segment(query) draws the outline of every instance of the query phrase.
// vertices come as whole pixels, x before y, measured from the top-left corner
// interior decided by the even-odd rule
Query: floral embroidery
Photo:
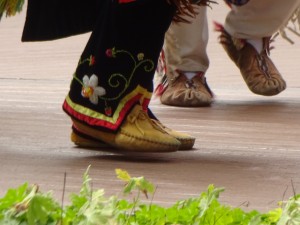
[[[140,61],[144,59],[144,54],[143,53],[139,53],[137,56],[138,60]]]
[[[105,95],[106,93],[105,89],[102,87],[98,86],[98,77],[94,74],[89,78],[86,74],[83,78],[83,80],[82,84],[83,84],[81,93],[84,98],[89,98],[90,101],[94,104],[98,104],[98,98],[101,96]]]
[[[106,106],[108,107],[105,107],[105,113],[107,116],[111,116],[112,114],[112,108],[110,106]]]
[[[117,1],[121,4],[124,3],[128,3],[136,1],[137,0],[119,0]]]
[[[92,54],[89,59],[89,66],[91,66],[95,65],[95,63],[96,61],[94,56]]]
[[[88,62],[89,64],[89,66],[91,66],[95,65],[96,61],[95,56],[91,55],[90,56],[90,57],[83,60],[80,60],[78,64],[78,65],[85,64],[83,63]]]
[[[112,115],[112,109],[107,102],[116,100],[120,98],[126,91],[130,85],[132,79],[140,67],[146,72],[150,72],[154,69],[154,65],[155,65],[153,61],[149,59],[144,59],[145,57],[144,53],[138,53],[135,58],[134,55],[129,52],[125,50],[117,50],[113,47],[105,51],[106,57],[114,59],[119,54],[127,55],[129,59],[128,61],[132,61],[132,67],[131,71],[126,76],[121,73],[114,73],[109,76],[107,81],[109,87],[114,88],[121,88],[121,90],[117,92],[111,92],[113,93],[117,93],[116,96],[106,96],[106,90],[102,87],[98,86],[98,77],[94,74],[89,78],[86,74],[83,78],[83,83],[74,73],[74,79],[79,82],[82,86],[81,94],[84,98],[88,98],[94,104],[98,104],[98,101],[101,100],[105,101],[105,113],[108,117]],[[80,61],[79,65],[89,61],[89,65],[93,65],[95,62],[95,57],[91,55],[89,58]]]
[[[107,101],[112,101],[117,99],[121,97],[124,92],[126,91],[130,84],[132,79],[138,68],[142,67],[143,65],[143,70],[147,72],[151,72],[154,68],[154,64],[152,60],[148,59],[144,59],[144,53],[138,53],[137,58],[137,59],[129,52],[125,50],[116,50],[114,46],[113,48],[109,49],[107,49],[105,53],[106,53],[107,57],[112,58],[117,58],[118,53],[119,54],[124,54],[128,56],[132,61],[134,65],[133,64],[133,68],[131,72],[128,76],[124,76],[123,74],[119,73],[115,73],[109,76],[108,83],[110,87],[115,88],[119,87],[122,83],[124,83],[124,87],[122,91],[119,92],[117,96],[113,97],[101,97],[100,99]]]
[[[115,48],[111,48],[113,49],[107,49],[106,52],[107,57],[111,58],[112,57],[116,57],[116,55]]]

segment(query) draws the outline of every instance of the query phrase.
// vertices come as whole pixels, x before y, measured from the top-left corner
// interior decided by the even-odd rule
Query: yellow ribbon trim
[[[128,101],[138,94],[142,94],[141,101],[145,98],[149,98],[150,99],[152,95],[152,93],[147,91],[148,90],[138,85],[137,88],[130,93],[121,100],[113,116],[111,117],[107,117],[106,115],[90,109],[81,105],[75,103],[70,99],[69,94],[66,98],[66,101],[69,106],[75,111],[79,113],[92,118],[101,120],[109,122],[114,124],[118,120],[120,113]]]

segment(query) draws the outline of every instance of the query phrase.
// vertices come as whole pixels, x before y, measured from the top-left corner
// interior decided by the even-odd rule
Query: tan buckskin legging
[[[226,31],[236,38],[250,39],[254,39],[271,36],[287,23],[291,16],[300,6],[300,0],[290,0],[286,1],[280,0],[250,0],[247,4],[239,7],[234,6],[230,11],[226,17],[224,25]],[[208,39],[208,27],[207,22],[206,7],[199,7],[199,13],[195,19],[189,24],[182,23],[178,24],[172,24],[169,29],[166,35],[164,48],[167,67],[168,70],[178,69],[184,71],[201,71],[205,72],[208,68],[209,64],[209,60],[206,51]]]

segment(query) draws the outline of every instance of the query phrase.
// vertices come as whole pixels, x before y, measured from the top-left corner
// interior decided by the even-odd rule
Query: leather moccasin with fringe
[[[223,29],[221,29],[220,42],[228,55],[231,59],[236,65],[239,69],[244,80],[250,90],[254,93],[259,95],[270,96],[276,95],[286,89],[286,83],[282,77],[280,73],[272,61],[269,56],[269,50],[270,38],[263,38],[263,49],[261,53],[257,52],[255,48],[250,44],[241,39],[237,39],[232,37]]]
[[[194,107],[209,106],[213,101],[213,94],[207,84],[205,78],[204,73],[200,72],[191,79],[187,79],[185,75],[181,71],[177,71],[178,74],[172,78],[168,78],[168,84],[163,92],[160,97],[161,103],[166,105],[186,107]]]

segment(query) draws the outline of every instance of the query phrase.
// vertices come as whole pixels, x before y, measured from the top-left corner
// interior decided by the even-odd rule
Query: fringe
[[[154,98],[159,97],[163,94],[166,89],[168,85],[168,80],[166,75],[167,71],[167,68],[165,58],[165,54],[163,48],[158,59],[158,63],[156,71],[155,77],[157,81],[155,82],[154,82],[156,86],[154,92]]]
[[[15,16],[17,12],[18,13],[21,12],[23,7],[24,3],[25,0],[1,0],[0,3],[0,21],[3,15],[10,16]]]
[[[289,20],[290,21],[286,24],[281,28],[280,28],[278,32],[274,37],[276,37],[279,35],[290,43],[293,44],[294,44],[294,41],[288,36],[287,31],[288,31],[299,37],[300,37],[300,7],[298,8],[297,8]]]
[[[189,20],[184,17],[186,16],[192,18],[194,18],[198,13],[196,9],[195,10],[195,5],[204,6],[209,6],[213,3],[216,4],[217,2],[213,0],[167,0],[168,3],[174,6],[175,6],[176,10],[173,20],[173,22],[177,23],[181,22],[186,23],[190,23],[190,21]]]
[[[281,27],[278,31],[272,38],[273,38],[273,41],[276,37],[280,36],[284,39],[288,41],[289,43],[294,44],[295,42],[289,37],[288,36],[286,31],[288,31],[299,37],[300,37],[300,7],[298,8],[297,8],[291,17],[288,21],[287,25],[286,23],[282,28]],[[232,5],[236,5],[239,6],[247,3],[250,0],[225,0],[225,3],[231,8]]]

